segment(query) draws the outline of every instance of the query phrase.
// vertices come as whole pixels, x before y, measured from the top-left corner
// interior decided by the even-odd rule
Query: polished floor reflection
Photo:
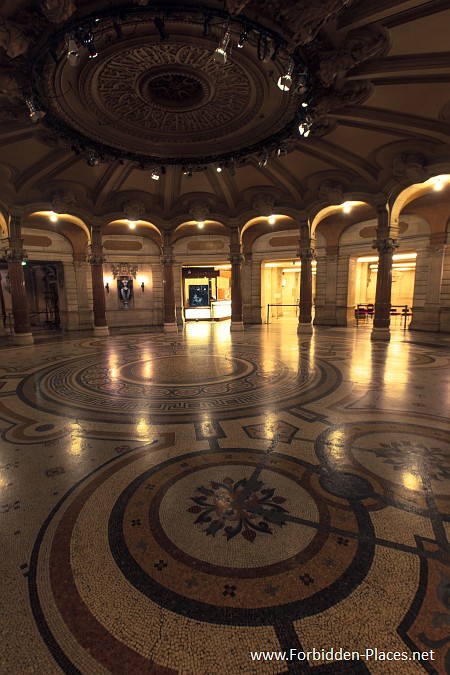
[[[253,327],[231,335],[227,324],[193,323],[177,336],[125,331],[100,340],[83,333],[62,338],[41,335],[33,348],[12,348],[6,338],[0,346],[1,490],[0,532],[6,547],[0,563],[4,590],[1,620],[0,672],[12,675],[26,673],[138,674],[145,673],[224,674],[251,673],[450,673],[449,606],[450,336],[396,331],[390,343],[371,343],[369,329],[315,329],[313,337],[297,336],[295,323]],[[352,653],[352,661],[342,661],[344,652]]]

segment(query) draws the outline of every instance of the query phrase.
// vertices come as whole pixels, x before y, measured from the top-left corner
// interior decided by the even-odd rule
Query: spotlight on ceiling
[[[199,229],[203,229],[205,224],[205,222],[203,221],[197,221],[198,230]]]
[[[40,110],[38,106],[37,106],[32,98],[26,99],[26,104],[29,110],[29,116],[33,123],[35,123],[44,118],[46,114],[44,111]]]
[[[248,37],[248,34],[246,29],[244,29],[240,34],[239,40],[237,46],[239,49],[243,48],[244,44]]]
[[[342,204],[343,212],[347,214],[351,212],[352,208],[352,203],[347,201]]]
[[[306,138],[310,135],[311,129],[311,120],[308,118],[304,119],[300,123],[298,128],[300,136],[302,136]]]
[[[292,75],[294,67],[294,62],[291,60],[286,71],[284,75],[280,76],[277,83],[280,90],[285,91],[289,91],[292,85]]]
[[[297,82],[297,92],[301,94],[304,94],[307,90],[307,77],[305,73],[299,75]]]
[[[189,178],[190,178],[193,176],[193,172],[192,168],[186,167],[182,167],[182,173]]]
[[[219,163],[216,167],[216,171],[219,173],[222,172],[222,165],[220,164]]]
[[[439,176],[434,179],[433,189],[436,191],[440,191],[443,189],[444,185],[444,181],[442,177],[443,176]]]
[[[216,49],[213,56],[213,60],[218,63],[225,65],[227,61],[227,49],[230,38],[230,32],[226,31],[223,36],[219,45]]]
[[[266,149],[260,156],[260,158],[258,162],[259,167],[264,168],[266,167],[268,162],[269,157],[269,153]]]
[[[160,170],[156,168],[152,168],[154,169],[151,169],[151,177],[153,180],[158,181],[160,178]]]
[[[87,162],[89,166],[96,166],[99,164],[100,160],[99,156],[94,152],[96,151],[88,151],[87,156]]]
[[[133,230],[134,229],[136,228],[136,222],[134,221],[128,221],[129,229]]]
[[[51,212],[50,213],[50,221],[54,223],[58,221],[58,215],[53,211]]]
[[[232,177],[236,175],[236,168],[234,159],[231,159],[229,163],[227,165],[228,174]]]
[[[90,32],[84,35],[84,45],[88,51],[89,53],[89,58],[92,59],[97,57],[98,53],[96,47],[95,48],[94,38],[93,34]]]
[[[165,28],[164,18],[159,17],[155,17],[154,22],[154,24],[159,34],[161,41],[163,41],[167,40],[169,36]]]
[[[283,143],[277,148],[277,152],[276,153],[278,157],[287,155],[288,153],[286,145]]]
[[[270,225],[274,225],[276,223],[276,219],[274,215],[272,215],[268,218],[268,222]]]
[[[67,46],[68,50],[67,53],[67,59],[70,66],[75,67],[79,64],[80,56],[75,39],[73,37],[68,40]]]

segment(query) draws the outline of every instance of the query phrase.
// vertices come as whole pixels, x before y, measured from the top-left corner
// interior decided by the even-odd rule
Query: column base
[[[94,326],[94,337],[108,337],[109,335],[109,327],[107,326]]]
[[[178,333],[178,325],[175,323],[164,323],[163,328],[163,332],[166,333]]]
[[[377,327],[373,327],[372,329],[371,336],[371,340],[376,341],[389,341],[390,339],[390,331],[389,327],[382,327],[384,328]]]
[[[312,334],[313,332],[313,326],[310,324],[306,324],[308,323],[303,324],[299,323],[297,327],[297,333],[300,334]]]
[[[233,332],[243,332],[244,330],[244,326],[243,322],[234,322],[232,321],[230,325],[230,331]]]
[[[20,346],[31,345],[35,344],[34,343],[34,338],[31,332],[27,333],[18,333],[20,334],[14,333],[13,336],[13,344]]]

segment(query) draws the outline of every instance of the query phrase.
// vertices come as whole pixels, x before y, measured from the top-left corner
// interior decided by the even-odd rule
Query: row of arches
[[[264,320],[268,300],[283,299],[283,294],[267,291],[267,264],[285,261],[299,264],[294,286],[290,277],[292,304],[300,304],[300,330],[309,330],[313,318],[316,325],[349,325],[359,300],[374,300],[378,294],[378,318],[384,315],[378,338],[389,339],[389,305],[391,303],[392,275],[399,263],[392,262],[398,245],[407,254],[415,254],[411,304],[416,304],[411,328],[446,330],[446,247],[450,214],[450,175],[434,176],[423,183],[411,185],[400,192],[392,205],[372,198],[372,204],[362,200],[347,200],[345,203],[325,206],[311,219],[305,212],[281,213],[282,209],[261,199],[259,211],[268,208],[264,214],[254,215],[240,226],[235,218],[226,223],[211,219],[182,221],[170,229],[142,219],[109,219],[103,226],[94,218],[90,224],[76,214],[57,214],[49,211],[30,211],[22,217],[2,215],[3,274],[23,286],[27,271],[19,268],[28,257],[29,263],[57,262],[61,267],[60,278],[66,278],[66,294],[60,304],[63,328],[89,327],[97,308],[97,333],[105,333],[108,322],[112,325],[123,322],[124,316],[115,316],[123,308],[108,292],[111,264],[127,260],[131,264],[140,266],[142,295],[134,294],[133,312],[126,317],[130,325],[164,325],[167,330],[176,330],[185,317],[186,294],[182,283],[182,268],[190,265],[229,265],[229,286],[235,329],[240,329],[244,323],[259,323]],[[15,313],[22,316],[29,305],[26,288],[3,301],[3,317],[9,308],[13,317],[15,336],[20,335],[14,310],[14,303],[22,308]],[[371,253],[374,257],[371,296],[361,294],[361,268],[358,269],[358,259]],[[430,266],[433,267],[433,287],[439,286],[432,297],[422,292]],[[434,305],[434,320],[424,320],[429,309],[422,309],[428,303]],[[384,276],[384,296],[377,282]],[[21,332],[29,336],[30,329]]]

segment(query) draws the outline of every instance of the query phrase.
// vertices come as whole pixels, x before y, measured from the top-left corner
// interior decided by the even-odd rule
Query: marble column
[[[22,261],[27,258],[26,252],[23,248],[23,241],[21,237],[21,225],[20,218],[16,216],[11,216],[9,223],[9,237],[3,240],[3,245],[5,249],[5,259],[8,264],[8,273],[10,282],[13,320],[14,324],[13,343],[19,345],[30,345],[34,343],[34,339],[31,330],[28,305]]]
[[[0,272],[0,336],[6,336],[7,334],[5,321],[6,319],[6,313],[4,297],[3,292],[3,288],[2,283],[4,282],[4,278]]]
[[[312,262],[315,256],[313,241],[309,236],[309,225],[305,225],[300,227],[300,239],[299,256],[301,261],[300,284],[300,305],[299,320],[297,330],[298,334],[312,334],[313,331],[312,322]]]
[[[437,236],[430,236],[430,244],[424,252],[424,262],[426,262],[426,267],[423,271],[423,279],[419,280],[421,256],[418,256],[416,263],[416,277],[417,279],[416,288],[420,280],[424,285],[424,292],[423,305],[418,307],[414,303],[412,320],[409,326],[410,330],[440,331],[440,325],[441,297],[441,292],[446,246],[444,242],[445,236],[441,234]]]
[[[166,333],[177,333],[178,329],[176,317],[175,304],[174,278],[173,269],[175,261],[173,254],[173,248],[171,232],[166,229],[163,233],[163,253],[160,259],[163,271],[163,294],[164,316],[164,322],[163,331]]]
[[[243,317],[242,285],[241,275],[242,277],[242,265],[245,259],[241,251],[240,232],[238,227],[232,227],[230,234],[230,253],[229,260],[231,263],[231,323],[230,330],[234,332],[241,332],[244,330]]]
[[[375,309],[371,339],[377,340],[390,341],[390,321],[392,278],[392,260],[394,252],[399,245],[396,238],[391,235],[397,233],[389,224],[389,214],[386,208],[381,208],[378,213],[378,219],[377,238],[372,246],[379,252],[377,280],[375,302]]]
[[[91,267],[93,302],[94,324],[94,336],[99,337],[104,337],[109,335],[109,329],[107,325],[105,291],[103,279],[103,264],[104,262],[103,251],[101,229],[93,226],[91,233],[91,243],[88,254],[88,261]]]

